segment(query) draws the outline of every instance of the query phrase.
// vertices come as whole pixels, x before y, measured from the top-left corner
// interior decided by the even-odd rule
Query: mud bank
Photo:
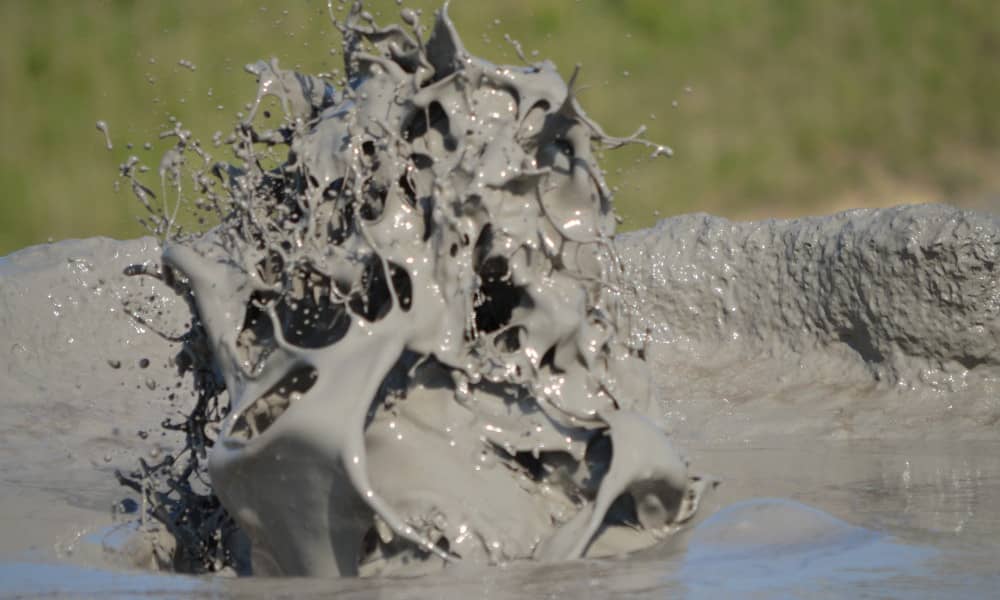
[[[151,461],[181,443],[159,426],[166,417],[191,410],[192,384],[179,380],[174,360],[178,347],[136,322],[126,311],[149,306],[158,326],[182,328],[185,318],[163,286],[123,274],[132,265],[155,261],[161,249],[150,239],[120,242],[103,238],[67,241],[28,248],[0,259],[0,329],[3,333],[3,358],[0,373],[0,470],[4,494],[0,511],[4,525],[0,553],[6,560],[16,556],[43,560],[68,559],[81,564],[107,564],[121,554],[105,555],[100,543],[81,543],[84,535],[111,524],[113,510],[126,519],[139,516],[138,495],[121,504],[126,495],[114,482],[114,470],[132,470],[140,457]],[[158,562],[149,554],[135,557],[134,564],[155,568]]]
[[[854,210],[827,217],[741,223],[699,214],[666,219],[652,229],[621,235],[616,241],[635,287],[636,331],[646,332],[665,408],[684,422],[677,433],[709,439],[754,439],[760,436],[807,433],[839,438],[933,437],[994,438],[1000,405],[996,398],[1000,341],[1000,289],[996,261],[1000,247],[1000,220],[995,214],[964,211],[939,204],[876,210]]]

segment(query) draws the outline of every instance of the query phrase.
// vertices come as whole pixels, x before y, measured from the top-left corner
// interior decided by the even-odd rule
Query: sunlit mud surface
[[[129,273],[161,281],[190,306],[190,324],[165,336],[183,342],[177,368],[192,376],[199,399],[187,418],[164,425],[187,436],[184,448],[119,477],[145,499],[150,513],[174,537],[173,568],[190,573],[227,571],[254,575],[365,576],[426,573],[460,562],[497,565],[522,560],[549,562],[626,553],[653,545],[682,531],[715,481],[701,477],[667,435],[668,424],[654,394],[645,332],[634,331],[629,282],[614,243],[615,215],[594,151],[632,144],[649,146],[655,158],[667,150],[640,137],[612,138],[586,116],[575,95],[575,75],[566,83],[551,63],[499,66],[469,54],[443,8],[426,29],[414,11],[401,10],[402,25],[379,26],[357,3],[341,23],[346,80],[340,86],[263,61],[247,66],[259,85],[255,103],[227,141],[235,161],[215,163],[193,135],[178,124],[160,172],[179,194],[188,175],[196,182],[201,206],[214,206],[222,222],[206,233],[181,234],[168,213],[151,216],[165,242],[158,264],[133,266]],[[254,118],[272,96],[285,116],[279,126],[265,129]],[[151,207],[154,197],[131,163],[122,168],[139,200]],[[155,327],[162,319],[147,313],[137,321]]]
[[[160,213],[151,227],[164,241],[88,239],[33,247],[0,259],[0,594],[107,597],[144,595],[327,596],[366,598],[765,596],[989,596],[1000,582],[1000,281],[1000,223],[994,215],[930,206],[850,212],[823,218],[737,223],[698,214],[667,219],[653,229],[615,236],[612,206],[591,146],[649,142],[609,137],[583,113],[569,85],[547,64],[502,68],[468,55],[443,15],[427,37],[377,26],[358,12],[344,28],[350,85],[338,89],[263,61],[248,67],[260,84],[257,102],[229,141],[240,164],[216,164],[181,125],[160,170],[166,184],[193,175],[223,224],[206,235],[178,235],[172,214]],[[287,119],[273,131],[253,128],[254,114],[268,96],[276,96]],[[140,201],[154,204],[134,162],[122,167]],[[417,32],[419,18],[405,10],[401,18]]]
[[[1000,521],[1000,446],[980,405],[995,396],[972,387],[954,392],[900,391],[854,374],[836,383],[807,371],[815,384],[803,383],[786,359],[764,358],[743,342],[725,344],[717,359],[688,364],[681,360],[658,372],[658,385],[682,391],[686,401],[663,404],[677,422],[695,424],[688,432],[678,424],[677,440],[704,470],[724,482],[702,507],[703,518],[675,540],[628,559],[593,560],[557,565],[452,570],[415,581],[384,579],[365,583],[330,579],[252,580],[210,576],[195,577],[151,573],[158,560],[133,533],[141,505],[114,482],[114,469],[129,469],[139,455],[151,460],[181,446],[184,440],[155,426],[170,411],[183,414],[194,400],[191,381],[166,391],[156,381],[176,381],[176,367],[170,364],[178,348],[121,314],[121,301],[163,291],[145,280],[120,276],[126,266],[155,258],[160,251],[154,241],[83,240],[30,248],[0,261],[1,322],[9,334],[0,381],[5,397],[0,409],[1,540],[3,593],[62,594],[68,597],[192,593],[269,597],[280,591],[316,596],[337,592],[347,597],[512,597],[568,593],[656,597],[675,590],[709,597],[751,590],[775,596],[812,593],[935,596],[956,591],[980,596],[996,586]],[[164,301],[161,323],[183,324],[186,308]],[[895,418],[903,404],[922,414],[919,427]],[[844,433],[877,424],[876,433],[863,435]],[[768,393],[747,387],[754,382],[770,381]],[[672,386],[675,377],[687,381],[684,388]]]

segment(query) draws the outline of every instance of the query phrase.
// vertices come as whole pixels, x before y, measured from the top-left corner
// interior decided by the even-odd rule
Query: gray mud
[[[165,326],[183,327],[185,318],[162,285],[123,275],[131,264],[153,263],[161,249],[155,241],[147,239],[125,242],[97,238],[31,247],[0,259],[0,331],[4,332],[0,389],[3,393],[0,445],[4,534],[0,543],[5,561],[14,555],[44,560],[69,558],[84,564],[107,564],[101,547],[80,543],[84,535],[111,522],[112,511],[126,495],[109,485],[115,469],[132,470],[138,456],[151,459],[178,446],[179,441],[162,430],[159,423],[170,414],[190,411],[192,386],[178,378],[173,356],[178,349],[125,313],[129,308],[146,311]],[[121,512],[130,518],[138,515],[137,497],[127,502]],[[149,555],[127,560],[150,568],[159,564]]]
[[[178,143],[159,164],[164,192],[194,180],[199,204],[217,212],[222,224],[204,234],[183,234],[130,159],[122,168],[163,242],[82,240],[29,248],[0,260],[0,326],[5,333],[0,453],[4,532],[0,555],[15,592],[59,589],[40,580],[76,576],[85,594],[147,590],[244,593],[246,582],[137,575],[116,587],[100,577],[110,567],[290,576],[438,574],[424,580],[416,595],[481,586],[493,576],[476,567],[499,564],[524,591],[617,594],[671,591],[796,593],[830,577],[859,591],[871,585],[918,590],[929,572],[941,586],[958,581],[987,587],[996,567],[998,372],[1000,290],[995,271],[1000,233],[996,216],[933,205],[847,213],[821,218],[739,224],[698,214],[668,219],[650,230],[615,236],[612,206],[593,149],[650,142],[609,136],[589,119],[551,63],[501,67],[467,54],[444,12],[426,32],[413,11],[402,11],[405,25],[382,28],[357,8],[343,24],[347,78],[340,87],[262,61],[248,67],[259,83],[257,102],[229,139],[237,164],[219,163],[179,123],[171,133]],[[286,115],[280,127],[260,129],[254,115],[272,95]],[[410,592],[383,578],[377,592],[404,597]],[[262,595],[282,589],[272,580],[253,589]],[[366,593],[341,581],[340,593]]]
[[[680,435],[706,439],[754,439],[764,435],[802,434],[838,438],[886,438],[995,439],[1000,406],[997,391],[1000,357],[1000,283],[996,265],[1000,244],[1000,221],[996,214],[961,211],[941,204],[876,210],[854,210],[831,216],[788,221],[734,222],[705,215],[690,215],[664,220],[653,229],[621,235],[616,242],[637,295],[631,302],[639,330],[651,341],[647,357],[656,367],[660,398],[684,423],[675,427]]]
[[[823,336],[830,322],[814,328],[790,327],[766,309],[760,319],[732,318],[721,299],[720,287],[735,298],[810,297],[782,318],[798,324],[809,306],[826,315],[847,296],[834,294],[786,295],[780,274],[808,272],[819,280],[869,256],[879,265],[890,264],[906,239],[917,240],[910,248],[933,247],[942,263],[920,271],[948,273],[945,280],[907,274],[885,276],[877,290],[911,290],[903,298],[921,298],[920,290],[945,290],[954,281],[977,281],[982,291],[996,284],[980,274],[990,269],[989,249],[996,250],[996,217],[940,205],[845,213],[816,219],[739,223],[698,215],[669,218],[653,229],[615,238],[629,277],[637,283],[641,319],[673,326],[650,329],[649,352],[660,409],[696,464],[724,481],[701,509],[707,516],[734,505],[652,554],[621,562],[584,562],[577,566],[505,569],[497,575],[463,571],[402,586],[380,579],[379,597],[487,593],[512,597],[525,588],[544,593],[711,593],[751,589],[780,595],[825,589],[934,595],[947,589],[983,593],[995,584],[1000,491],[993,366],[988,360],[965,371],[960,386],[940,386],[935,379],[899,384],[903,376],[949,362],[944,347],[956,347],[956,328],[941,328],[946,344],[924,336],[913,355],[898,351],[892,367],[865,359],[844,340]],[[162,435],[156,424],[167,414],[187,415],[197,398],[193,378],[183,379],[171,409],[166,390],[148,388],[147,381],[177,381],[175,357],[182,346],[142,327],[121,311],[121,300],[171,296],[159,281],[123,276],[127,265],[157,261],[161,248],[151,240],[120,242],[93,238],[30,248],[0,260],[0,323],[7,334],[5,369],[0,372],[4,433],[0,446],[4,535],[0,547],[7,592],[65,591],[82,595],[201,592],[267,595],[283,591],[368,597],[373,593],[346,584],[260,581],[250,588],[234,582],[111,575],[107,568],[169,568],[169,556],[157,558],[151,550],[164,535],[136,539],[131,521],[138,513],[111,515],[126,495],[114,480],[113,469],[132,469],[137,458],[181,449],[183,436]],[[873,292],[852,302],[876,323],[899,317],[902,301],[879,305]],[[733,273],[733,254],[752,254],[742,269],[779,265],[771,278],[730,275],[724,288],[705,274]],[[166,330],[183,331],[189,311],[181,302],[165,302],[156,321]],[[774,239],[811,241],[810,252],[789,252],[787,243],[746,245],[751,233],[763,231]],[[858,239],[834,261],[816,259],[816,248],[843,246],[845,230]],[[996,320],[967,300],[963,311],[995,332]],[[739,502],[761,496],[789,499],[759,508]],[[792,500],[820,508],[845,522],[797,507]],[[901,313],[923,315],[941,309],[929,305]],[[730,575],[724,582],[713,577],[721,569]],[[803,533],[834,528],[817,538]]]
[[[583,112],[569,83],[547,61],[520,67],[495,65],[467,53],[443,8],[427,35],[414,11],[401,11],[406,26],[379,27],[356,5],[341,27],[347,79],[341,90],[318,78],[282,70],[275,60],[248,66],[259,86],[256,102],[230,140],[237,163],[195,171],[196,182],[213,173],[226,187],[205,190],[222,215],[221,224],[205,234],[176,234],[173,215],[162,214],[155,230],[168,234],[160,267],[140,274],[164,281],[192,305],[192,326],[182,336],[187,364],[200,390],[199,405],[182,427],[189,439],[186,454],[122,480],[147,496],[159,518],[178,538],[178,548],[212,571],[221,564],[259,574],[308,575],[415,574],[457,562],[499,564],[520,560],[559,561],[635,551],[674,535],[695,515],[703,493],[715,483],[696,474],[666,435],[667,424],[654,397],[642,340],[632,335],[621,292],[629,287],[613,242],[615,218],[593,147],[638,144],[661,148],[640,138],[611,138]],[[187,161],[208,160],[197,142],[179,127],[160,174],[180,183]],[[254,116],[271,95],[285,112],[282,126],[264,131],[254,125]],[[206,459],[214,497],[188,490],[186,481],[202,478]],[[140,201],[151,194],[133,178]],[[249,542],[250,566],[238,558]]]

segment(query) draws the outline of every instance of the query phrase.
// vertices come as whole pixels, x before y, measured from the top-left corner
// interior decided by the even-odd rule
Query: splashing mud
[[[274,59],[247,67],[260,82],[256,104],[231,138],[239,166],[216,164],[178,124],[176,147],[165,155],[159,174],[178,194],[185,157],[194,152],[206,167],[194,179],[223,221],[205,235],[176,233],[176,211],[162,210],[152,229],[166,238],[161,269],[141,272],[161,278],[188,300],[195,318],[184,339],[181,367],[194,372],[200,401],[185,422],[165,425],[187,433],[186,449],[121,481],[144,493],[177,542],[174,565],[189,570],[250,569],[261,574],[352,575],[424,572],[454,561],[562,560],[637,550],[671,534],[692,516],[709,481],[693,475],[665,433],[662,411],[652,395],[651,375],[620,292],[628,285],[613,240],[615,218],[591,146],[649,142],[608,137],[583,111],[553,65],[497,66],[467,53],[443,8],[426,38],[417,13],[403,9],[403,26],[378,27],[357,4],[341,27],[348,85],[337,91],[323,79],[282,70]],[[252,123],[266,96],[276,96],[286,117],[280,128],[259,131]],[[123,168],[147,208],[155,195]],[[211,175],[225,181],[225,190],[212,192]]]

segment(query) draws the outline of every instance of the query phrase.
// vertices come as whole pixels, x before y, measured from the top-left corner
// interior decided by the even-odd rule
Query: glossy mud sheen
[[[886,569],[897,586],[934,569],[987,582],[996,557],[997,511],[997,376],[1000,294],[995,269],[1000,233],[996,216],[933,206],[850,212],[823,218],[739,224],[699,214],[669,219],[650,230],[614,236],[611,208],[590,145],[621,145],[586,118],[552,66],[498,67],[467,55],[444,15],[429,38],[397,28],[379,29],[358,11],[344,27],[351,85],[340,90],[265,62],[251,66],[263,96],[277,95],[289,119],[272,132],[239,127],[233,144],[244,165],[224,169],[228,212],[222,226],[205,236],[173,237],[168,243],[91,240],[30,248],[0,262],[1,321],[11,340],[5,376],[4,486],[19,491],[3,501],[10,525],[5,545],[10,560],[59,559],[106,568],[109,560],[152,568],[290,575],[369,575],[449,571],[426,581],[421,592],[483,584],[468,565],[542,561],[505,572],[540,593],[586,591],[586,572],[606,573],[611,593],[713,588],[709,571],[724,568],[747,590],[761,553],[801,565],[803,557],[835,557],[844,569]],[[167,179],[196,147],[180,129],[178,148],[160,166]],[[756,495],[790,498],[829,510],[844,521],[786,500],[724,506]],[[277,169],[261,169],[255,151],[289,146]],[[148,585],[198,591],[218,584],[164,578]],[[119,502],[111,468],[138,491],[132,504]],[[627,562],[551,563],[642,550]],[[777,578],[777,590],[796,590],[791,566]],[[938,458],[915,440],[946,440]],[[112,503],[120,514],[116,530],[103,530]],[[695,472],[670,442],[668,432],[687,449]],[[407,592],[382,579],[380,591],[405,598]],[[838,445],[837,440],[881,440],[873,445]],[[716,478],[722,487],[701,497]],[[169,214],[157,232],[170,233]],[[416,14],[403,16],[418,31]]]
[[[399,26],[379,28],[356,6],[342,26],[348,87],[338,92],[320,79],[281,70],[275,61],[249,66],[259,83],[257,102],[233,145],[243,164],[229,168],[229,214],[209,234],[172,238],[164,248],[161,277],[191,301],[198,324],[186,336],[193,367],[219,373],[228,399],[220,432],[207,454],[213,490],[249,540],[253,573],[292,575],[362,575],[422,572],[456,560],[494,564],[520,560],[558,561],[643,548],[671,534],[694,514],[708,482],[693,474],[665,435],[666,424],[653,396],[641,338],[632,337],[622,294],[627,285],[613,241],[614,215],[591,145],[617,146],[641,140],[611,138],[587,117],[553,65],[497,66],[468,54],[443,9],[426,39],[415,12],[402,11],[412,33]],[[263,98],[276,95],[287,118],[280,129],[258,132],[250,124]],[[255,153],[287,146],[287,156],[278,167],[264,171]]]

